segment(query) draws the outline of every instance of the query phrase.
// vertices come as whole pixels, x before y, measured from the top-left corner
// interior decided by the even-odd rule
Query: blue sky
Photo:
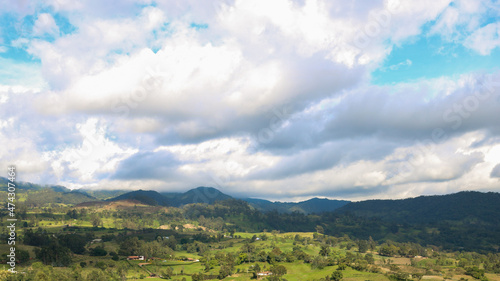
[[[0,146],[8,148],[0,152],[0,164],[17,166],[20,180],[78,188],[149,189],[164,191],[182,191],[198,186],[212,186],[232,195],[290,201],[303,200],[314,196],[354,200],[373,198],[401,198],[426,194],[444,194],[463,190],[500,191],[500,90],[500,6],[497,1],[461,0],[371,1],[355,6],[323,0],[238,1],[226,0],[199,3],[166,1],[109,1],[104,5],[97,1],[6,1],[0,20]],[[360,37],[366,39],[363,46],[358,46]]]
[[[490,54],[485,56],[458,43],[445,41],[439,36],[436,35],[428,37],[420,37],[415,42],[411,41],[395,47],[385,59],[382,65],[372,73],[372,82],[376,84],[388,84],[404,82],[408,82],[420,79],[427,79],[436,78],[444,76],[458,76],[465,73],[480,71],[489,73],[499,71],[500,51],[497,47]],[[411,64],[407,64],[410,60]]]

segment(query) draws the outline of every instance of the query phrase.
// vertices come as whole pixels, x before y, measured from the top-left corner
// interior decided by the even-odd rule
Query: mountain
[[[37,191],[45,189],[50,189],[56,192],[71,192],[71,190],[63,186],[55,185],[41,185],[28,182],[16,181],[13,183],[15,184],[16,190],[27,191]],[[2,177],[0,177],[0,188],[1,190],[5,190],[7,186],[10,181],[6,178]]]
[[[422,196],[414,198],[395,200],[370,200],[350,203],[338,209],[337,212],[342,213],[349,213],[363,217],[376,217],[390,222],[403,223],[436,223],[446,221],[460,221],[465,220],[469,222],[483,222],[496,224],[500,224],[500,193],[491,192],[485,193],[470,191],[466,191],[453,194],[434,196]]]
[[[53,203],[68,204],[78,204],[84,202],[96,201],[96,198],[85,193],[77,191],[72,191],[64,186],[54,185],[42,185],[19,181],[15,181],[16,192],[20,194],[25,194],[26,198],[26,204],[29,206],[40,206]],[[8,178],[0,177],[0,190],[6,191],[9,182]]]
[[[146,190],[138,190],[122,194],[114,198],[108,199],[105,201],[110,201],[131,200],[135,200],[139,202],[144,204],[151,205],[169,206],[169,200],[158,192],[150,190],[144,191]]]
[[[154,191],[146,191],[142,190],[125,193],[111,199],[106,200],[108,201],[129,200],[135,200],[145,204],[176,207],[180,207],[184,205],[195,203],[201,203],[212,204],[218,201],[233,199],[231,196],[227,195],[212,187],[197,187],[199,188],[192,189],[184,193],[161,193]]]
[[[289,204],[294,204],[292,203],[272,202],[267,200],[254,198],[243,198],[242,200],[246,201],[249,205],[258,210],[262,212],[274,211],[275,210],[279,212],[280,213],[288,213],[290,212],[288,203]]]
[[[327,212],[331,212],[336,210],[341,207],[351,202],[349,201],[314,198],[304,201],[295,203],[291,202],[272,202],[267,200],[250,198],[245,198],[244,201],[248,202],[251,206],[260,211],[266,212],[275,210],[281,213],[285,213],[298,212],[306,214]]]
[[[331,212],[337,209],[350,203],[350,201],[340,200],[332,200],[324,198],[323,199],[319,198],[313,198],[302,202],[298,202],[295,206],[293,206],[289,209],[292,211],[297,211],[302,212],[307,214],[314,213]]]
[[[129,192],[129,190],[103,190],[83,189],[78,189],[77,191],[84,193],[85,193],[96,198],[100,200],[105,200],[113,198]]]
[[[169,201],[171,206],[177,207],[188,204],[195,203],[201,203],[212,204],[218,201],[233,199],[233,197],[229,196],[214,188],[210,187],[198,187],[188,191],[184,193],[162,193]]]
[[[46,189],[31,191],[27,192],[27,198],[25,202],[27,206],[42,206],[46,204],[58,203],[63,204],[77,204],[85,202],[97,201],[97,199],[87,194],[73,191],[69,192],[61,192],[46,188]]]

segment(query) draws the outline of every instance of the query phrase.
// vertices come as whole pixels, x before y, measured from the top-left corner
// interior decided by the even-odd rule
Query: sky
[[[389,0],[344,1],[301,0],[203,1],[181,0],[127,0],[113,1],[81,0],[0,0],[0,162],[6,178],[8,165],[16,166],[18,180],[44,184],[58,184],[70,188],[150,190],[181,192],[199,186],[211,186],[233,196],[285,201],[296,201],[316,197],[353,200],[399,198],[472,190],[500,192],[500,2],[496,0],[425,0],[411,1]]]

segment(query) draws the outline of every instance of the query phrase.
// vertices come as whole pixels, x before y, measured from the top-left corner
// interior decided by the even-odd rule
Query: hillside
[[[85,193],[100,200],[105,200],[113,198],[129,192],[129,190],[102,190],[84,189],[75,190],[79,192]]]
[[[188,191],[184,193],[162,193],[163,196],[167,198],[170,206],[179,207],[183,205],[195,203],[201,203],[212,204],[218,201],[233,199],[233,197],[229,196],[214,188],[210,187],[198,187]]]
[[[147,205],[151,205],[156,206],[156,205],[165,206],[169,206],[169,200],[156,191],[148,190],[149,191],[141,190],[129,192],[107,200],[105,201],[113,201],[130,200],[134,200]]]
[[[219,201],[229,200],[234,198],[212,187],[198,187],[183,193],[173,193],[169,192],[159,193],[155,191],[134,191],[122,194],[107,201],[112,201],[128,199],[136,200],[145,204],[175,207],[180,207],[189,204],[198,203],[213,204]],[[262,212],[277,211],[281,213],[286,213],[297,212],[305,214],[328,212],[333,211],[349,203],[349,201],[335,200],[315,198],[305,201],[295,203],[281,202],[273,202],[261,199],[246,198],[241,200],[245,201],[251,206],[257,210]]]
[[[63,186],[55,185],[44,185],[36,184],[28,182],[17,181],[15,182],[16,186],[16,190],[21,191],[37,191],[45,189],[50,189],[56,192],[70,192],[71,190]],[[7,178],[3,177],[0,177],[0,189],[4,191],[7,186],[8,182],[9,182]]]
[[[468,191],[453,194],[436,196],[422,196],[414,198],[395,200],[370,200],[350,203],[336,210],[341,213],[349,213],[363,217],[376,217],[386,221],[402,223],[436,223],[446,221],[459,221],[466,220],[472,222],[481,222],[495,224],[500,224],[500,193],[491,192],[487,193]]]
[[[85,193],[77,191],[72,191],[64,186],[54,185],[42,185],[25,182],[15,182],[16,188],[16,193],[19,198],[23,198],[25,201],[27,206],[33,207],[56,203],[61,204],[77,204],[87,202],[96,201],[96,198]],[[6,193],[8,181],[5,177],[0,177],[0,193]],[[7,196],[2,196],[2,200],[6,200]]]
[[[87,202],[97,201],[97,199],[87,194],[79,192],[74,191],[68,192],[58,192],[49,188],[35,191],[29,191],[27,194],[26,205],[29,206],[43,206],[43,205],[56,203],[63,204],[70,204],[72,205]]]
[[[349,201],[314,198],[304,201],[295,203],[291,202],[272,202],[267,200],[250,198],[245,198],[244,201],[248,202],[251,206],[260,211],[266,212],[275,210],[281,213],[285,213],[296,212],[307,214],[327,212],[331,212],[336,210],[341,207],[351,202]]]

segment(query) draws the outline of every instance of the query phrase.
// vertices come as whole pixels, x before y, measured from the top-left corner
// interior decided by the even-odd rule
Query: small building
[[[93,239],[91,242],[91,244],[96,243],[101,243],[102,241],[102,239],[98,239],[100,238],[96,239]]]
[[[257,273],[257,276],[268,276],[272,275],[272,272],[268,271],[263,271],[265,272],[261,272]]]
[[[145,260],[145,257],[143,256],[129,256],[128,255],[127,260],[141,260],[141,261]]]

